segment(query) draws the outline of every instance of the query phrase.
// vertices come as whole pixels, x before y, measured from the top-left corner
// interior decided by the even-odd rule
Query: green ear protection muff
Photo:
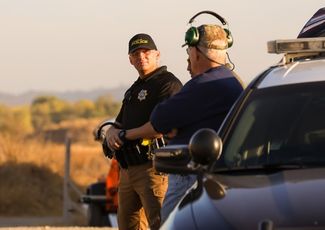
[[[233,44],[233,39],[231,34],[229,28],[228,24],[224,18],[214,12],[210,11],[202,11],[198,13],[191,18],[188,23],[191,24],[197,16],[204,13],[212,15],[219,19],[223,26],[223,28],[227,35],[228,48],[230,48]],[[186,31],[185,38],[185,43],[183,46],[187,45],[190,46],[196,46],[199,42],[200,37],[199,36],[199,32],[197,27],[193,27],[193,26]]]

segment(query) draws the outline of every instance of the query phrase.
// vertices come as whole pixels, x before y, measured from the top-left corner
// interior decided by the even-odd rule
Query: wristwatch
[[[123,129],[119,131],[121,132],[118,133],[119,140],[120,139],[123,143],[127,141],[126,136],[126,131],[127,130]]]

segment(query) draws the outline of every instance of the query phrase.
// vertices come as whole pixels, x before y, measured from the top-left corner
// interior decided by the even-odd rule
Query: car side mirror
[[[191,156],[193,162],[200,165],[208,165],[212,162],[216,160],[220,157],[222,150],[222,141],[221,139],[213,129],[205,128],[204,128],[195,132],[192,136],[189,143],[189,152]]]
[[[155,150],[155,152],[153,160],[153,165],[156,171],[165,173],[184,174],[195,174],[194,170],[190,168],[188,168],[188,164],[191,160],[188,148],[188,145],[172,145],[168,146],[169,145],[166,146]]]

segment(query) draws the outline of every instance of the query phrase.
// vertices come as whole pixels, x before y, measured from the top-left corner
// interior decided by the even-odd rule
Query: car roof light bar
[[[277,54],[284,53],[288,54],[293,53],[310,53],[308,52],[316,53],[325,52],[325,37],[320,37],[318,38],[300,38],[296,39],[278,40],[269,41],[267,44],[268,53],[275,53]]]

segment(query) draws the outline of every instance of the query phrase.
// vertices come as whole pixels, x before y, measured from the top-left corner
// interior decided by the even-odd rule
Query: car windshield
[[[232,130],[224,141],[222,156],[216,165],[220,170],[220,166],[234,169],[248,167],[290,165],[294,164],[301,165],[307,165],[324,164],[325,160],[325,82],[309,83],[283,86],[260,89],[255,89],[248,99],[245,103],[241,112],[231,129]]]

